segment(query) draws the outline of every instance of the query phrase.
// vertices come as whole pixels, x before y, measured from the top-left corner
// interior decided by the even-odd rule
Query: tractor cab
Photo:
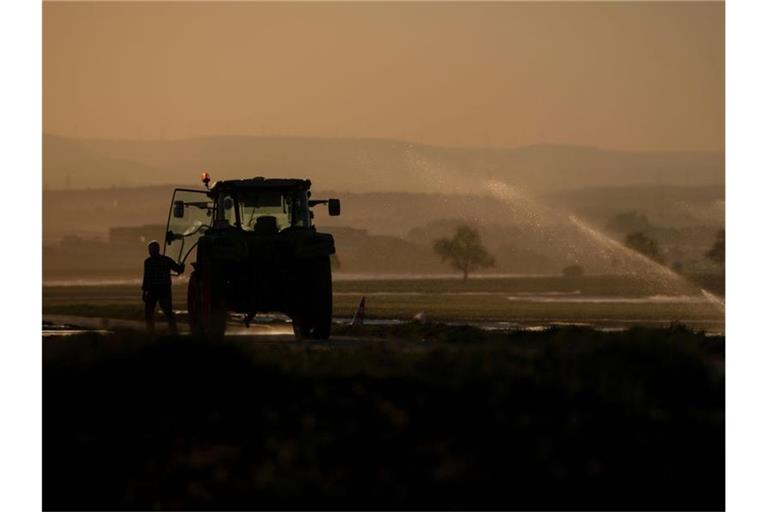
[[[208,232],[235,229],[255,235],[276,235],[286,231],[314,229],[312,222],[314,215],[310,208],[319,204],[327,204],[329,216],[340,215],[340,203],[338,199],[311,200],[310,180],[298,179],[269,179],[258,177],[250,179],[219,181],[207,190],[175,189],[167,222],[164,253],[180,263],[186,261],[201,236]],[[210,179],[205,172],[202,180],[207,185]]]

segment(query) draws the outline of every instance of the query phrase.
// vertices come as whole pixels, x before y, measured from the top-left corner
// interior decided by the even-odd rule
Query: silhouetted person
[[[151,241],[148,246],[150,256],[144,261],[144,269],[142,289],[142,294],[145,305],[145,319],[148,332],[154,333],[154,317],[155,307],[159,303],[160,307],[167,319],[171,333],[176,334],[177,330],[175,317],[172,307],[171,282],[171,269],[182,274],[184,270],[184,264],[178,264],[171,258],[160,254],[160,244],[156,241]]]

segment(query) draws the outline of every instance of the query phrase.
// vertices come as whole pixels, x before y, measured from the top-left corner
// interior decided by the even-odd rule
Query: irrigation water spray
[[[726,311],[723,299],[694,285],[688,279],[656,261],[631,249],[572,214],[543,205],[521,189],[494,179],[468,179],[466,175],[449,168],[443,163],[435,163],[427,156],[412,149],[408,154],[409,164],[433,184],[438,184],[439,192],[460,193],[485,193],[503,202],[514,215],[516,221],[543,232],[549,227],[570,225],[574,227],[567,240],[558,236],[549,236],[553,250],[574,254],[587,253],[609,263],[605,268],[636,276],[662,290],[678,294],[701,295],[722,315]],[[591,248],[584,247],[586,241]]]

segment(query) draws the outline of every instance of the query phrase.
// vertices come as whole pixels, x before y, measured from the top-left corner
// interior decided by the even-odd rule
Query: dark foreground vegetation
[[[716,509],[724,508],[724,338],[705,337],[682,328],[605,333],[581,329],[559,329],[536,333],[488,333],[474,329],[429,325],[342,329],[332,341],[323,343],[232,337],[217,343],[180,337],[149,340],[138,334],[82,335],[44,340],[44,505],[46,509],[500,508],[509,509]]]

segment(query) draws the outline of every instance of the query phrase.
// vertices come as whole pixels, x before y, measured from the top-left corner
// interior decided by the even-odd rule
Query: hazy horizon
[[[620,186],[644,184],[697,186],[724,183],[724,153],[713,151],[621,151],[584,146],[541,144],[509,148],[455,148],[390,139],[354,137],[242,136],[226,135],[165,140],[78,139],[51,135],[43,135],[43,177],[46,188],[79,188],[144,185],[166,183],[197,183],[199,173],[205,169],[216,179],[232,179],[258,175],[277,177],[308,177],[322,188],[335,190],[464,193],[471,190],[485,192],[494,180],[531,192],[551,192],[557,190],[601,186]]]
[[[413,140],[379,136],[331,135],[303,134],[285,134],[213,133],[187,136],[159,137],[144,138],[140,137],[75,136],[45,131],[41,135],[79,141],[112,142],[175,142],[205,139],[228,138],[319,139],[341,141],[350,140],[392,142],[447,149],[470,150],[511,150],[535,147],[553,147],[585,149],[619,153],[702,153],[725,154],[725,149],[639,149],[606,147],[595,144],[582,144],[563,142],[554,143],[548,142],[533,142],[511,146],[507,145],[489,146],[482,145],[456,146],[433,143],[424,143]]]

